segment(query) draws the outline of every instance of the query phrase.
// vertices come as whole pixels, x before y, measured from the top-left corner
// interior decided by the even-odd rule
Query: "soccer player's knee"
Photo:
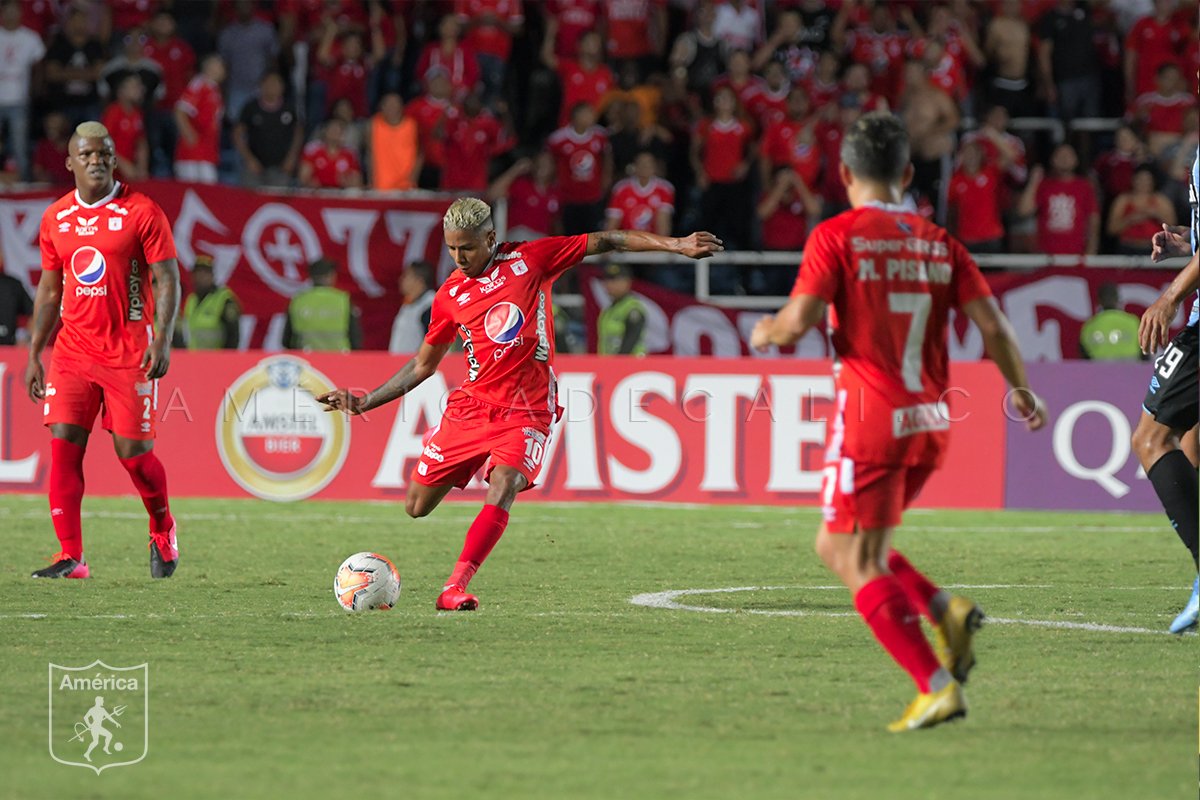
[[[1131,437],[1131,446],[1136,456],[1144,468],[1148,468],[1169,449],[1170,431],[1163,426],[1143,421],[1137,425]]]
[[[828,533],[822,531],[815,536],[814,545],[814,551],[822,561],[824,563],[831,568],[836,569],[838,552],[834,542]]]

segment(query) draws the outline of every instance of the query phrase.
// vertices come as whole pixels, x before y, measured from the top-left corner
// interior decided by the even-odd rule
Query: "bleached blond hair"
[[[477,233],[482,233],[492,230],[494,226],[491,207],[484,201],[473,197],[465,197],[454,201],[450,206],[443,217],[443,230],[459,230]]]
[[[75,135],[80,138],[109,138],[110,134],[107,128],[101,123],[97,121],[86,121],[79,124],[74,131]]]

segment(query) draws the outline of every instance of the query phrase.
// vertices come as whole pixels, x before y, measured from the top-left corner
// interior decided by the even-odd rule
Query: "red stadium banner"
[[[525,495],[527,499],[814,505],[818,501],[826,427],[832,408],[833,387],[828,362],[800,360],[563,357],[557,363],[564,414],[547,444],[540,486]],[[174,496],[400,500],[423,448],[422,434],[439,419],[448,391],[461,380],[466,369],[457,356],[448,357],[444,369],[402,400],[354,420],[321,411],[312,396],[336,385],[372,388],[395,372],[404,361],[384,354],[287,354],[176,351],[168,376],[160,382],[157,451],[166,466]],[[948,400],[955,421],[948,461],[919,499],[924,507],[998,508],[1003,503],[1005,446],[1002,380],[991,364],[955,364]],[[22,382],[27,350],[0,347],[0,492],[45,492],[47,487],[49,436],[40,423],[42,407],[25,397]],[[115,460],[109,438],[97,426],[86,462],[87,492],[100,495],[130,495],[128,476]],[[482,499],[484,485],[478,482],[464,496]]]
[[[291,296],[306,287],[307,265],[324,254],[339,264],[338,286],[350,292],[361,313],[365,348],[386,350],[393,319],[402,302],[397,281],[405,264],[420,258],[437,265],[445,252],[439,223],[449,201],[445,199],[396,199],[356,198],[350,195],[266,194],[226,186],[185,184],[167,181],[147,181],[135,185],[161,205],[172,224],[186,287],[190,284],[188,270],[199,252],[212,256],[217,282],[227,284],[237,295],[244,311],[242,341],[252,347],[280,348],[286,309]],[[61,194],[42,192],[0,197],[0,240],[6,271],[35,286],[40,265],[38,230],[42,211]]]
[[[999,304],[1014,324],[1027,361],[1055,361],[1078,358],[1081,327],[1097,311],[1095,297],[1101,284],[1117,283],[1124,309],[1139,316],[1171,281],[1177,272],[1163,269],[1097,269],[1048,268],[1029,271],[990,273],[986,276]],[[644,281],[635,281],[635,290],[647,308],[647,352],[654,354],[778,357],[826,358],[826,339],[815,330],[793,349],[773,349],[765,355],[749,349],[749,336],[762,311],[729,309],[703,303],[692,296],[674,292]],[[596,320],[609,301],[597,272],[585,267],[581,271],[590,348],[594,349]],[[954,321],[949,353],[954,360],[975,361],[984,357],[982,337],[964,317]],[[1176,321],[1176,329],[1181,328],[1191,304],[1185,305]]]

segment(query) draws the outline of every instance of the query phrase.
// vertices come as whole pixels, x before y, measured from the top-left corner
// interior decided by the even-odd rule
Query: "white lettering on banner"
[[[424,450],[423,436],[426,430],[440,420],[447,395],[447,386],[441,372],[435,372],[431,377],[406,394],[400,402],[378,469],[370,484],[377,488],[402,488],[407,485],[404,467],[407,460],[419,458]]]
[[[314,262],[323,255],[323,248],[319,237],[305,217],[293,208],[281,203],[265,203],[246,221],[242,234],[242,244],[247,262],[255,273],[271,290],[290,298],[307,286],[299,266]],[[275,271],[272,261],[282,265],[282,274]],[[268,231],[272,232],[270,240],[264,238]]]
[[[705,443],[704,472],[700,487],[701,491],[738,491],[740,487],[735,467],[744,460],[739,455],[739,424],[744,418],[738,408],[738,399],[753,400],[759,391],[760,379],[757,375],[697,374],[688,376],[680,402],[688,419],[705,422]],[[688,407],[700,402],[705,403],[703,416],[695,415]]]
[[[834,394],[833,378],[828,376],[783,376],[773,375],[768,377],[771,394],[771,405],[773,422],[770,449],[770,469],[767,490],[773,492],[815,492],[819,490],[822,478],[823,459],[819,459],[815,470],[804,470],[802,457],[805,444],[823,446],[825,439],[826,420],[804,420],[803,407],[805,399],[817,398],[833,400]]]
[[[1009,290],[1003,294],[1003,307],[1018,335],[1022,354],[1027,361],[1043,360],[1058,361],[1064,357],[1060,322],[1049,318],[1039,325],[1039,308],[1053,308],[1081,321],[1090,318],[1093,308],[1088,281],[1082,277],[1054,276]],[[1076,353],[1067,353],[1073,357]]]
[[[657,372],[639,372],[625,377],[614,388],[610,401],[610,420],[616,433],[630,443],[635,445],[650,457],[650,465],[644,470],[634,470],[624,465],[614,455],[608,458],[610,485],[615,489],[633,494],[648,494],[662,490],[677,477],[682,464],[682,448],[678,434],[670,423],[648,413],[643,402],[643,395],[657,394],[674,404],[676,397],[675,379],[668,374]]]
[[[0,271],[6,271],[21,282],[31,293],[36,290],[30,278],[30,271],[40,268],[39,230],[42,216],[51,203],[51,198],[38,198],[34,199],[0,202]]]
[[[426,258],[426,251],[430,234],[441,219],[440,215],[430,212],[422,212],[407,210],[394,210],[385,212],[384,217],[389,238],[397,245],[405,244],[402,263],[407,264],[415,260],[422,260]],[[441,247],[442,265],[448,264],[449,268],[445,270],[439,269],[438,274],[443,276],[455,267],[449,259],[448,250]]]
[[[560,449],[566,454],[566,473],[562,488],[571,491],[601,491],[605,488],[600,475],[597,441],[597,400],[594,387],[595,373],[571,373],[558,375],[558,397],[565,410],[564,416],[559,421],[545,446],[543,461],[543,476],[551,475],[555,456]],[[539,491],[548,485],[544,477],[533,491]]]
[[[218,284],[225,285],[240,258],[240,247],[235,245],[213,245],[196,238],[196,228],[202,225],[220,236],[228,236],[229,230],[213,213],[193,189],[185,192],[180,209],[172,224],[172,231],[175,239],[177,255],[182,266],[190,270],[195,261],[195,245],[201,243],[214,260],[214,276]]]
[[[684,308],[676,313],[671,323],[674,354],[678,356],[695,356],[701,354],[701,342],[706,339],[710,342],[712,355],[719,357],[739,357],[742,352],[741,340],[737,331],[727,315],[718,308],[696,304]]]
[[[0,422],[5,423],[0,425],[0,483],[21,484],[32,484],[36,478],[39,462],[39,455],[38,451],[22,459],[8,460],[4,456],[7,450],[3,437],[5,431],[11,427],[7,424],[9,419],[5,412],[5,405],[11,399],[9,395],[10,382],[5,380],[5,374],[8,365],[0,361]]]
[[[1089,400],[1073,404],[1060,413],[1055,423],[1053,438],[1053,449],[1056,460],[1066,473],[1078,479],[1095,482],[1113,497],[1120,499],[1130,492],[1130,487],[1116,477],[1116,473],[1124,467],[1130,455],[1130,424],[1123,411],[1106,401]],[[1112,438],[1107,458],[1099,467],[1086,467],[1079,462],[1074,450],[1074,430],[1079,419],[1088,413],[1098,413],[1107,420]]]
[[[365,294],[369,297],[375,298],[385,295],[385,290],[375,279],[371,272],[368,251],[368,243],[376,222],[379,217],[379,212],[374,210],[326,208],[321,210],[321,216],[330,239],[336,243],[346,245],[348,272]]]

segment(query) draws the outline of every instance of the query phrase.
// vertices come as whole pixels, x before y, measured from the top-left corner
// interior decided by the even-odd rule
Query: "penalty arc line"
[[[679,603],[678,598],[700,595],[737,593],[751,591],[771,591],[805,589],[812,590],[844,590],[842,585],[816,585],[812,586],[753,586],[671,590],[634,595],[629,601],[632,605],[650,608],[701,613],[729,613],[779,617],[821,617],[834,618],[859,616],[854,612],[840,612],[797,609],[771,610],[726,608]],[[990,624],[1011,625],[1024,625],[1044,628],[1098,632],[1172,636],[1168,631],[1128,626],[1117,626],[1098,623],[999,617],[987,616],[985,621]],[[998,589],[1051,588],[1044,585],[1025,585],[982,584],[978,585],[949,585],[943,588],[968,589]]]

